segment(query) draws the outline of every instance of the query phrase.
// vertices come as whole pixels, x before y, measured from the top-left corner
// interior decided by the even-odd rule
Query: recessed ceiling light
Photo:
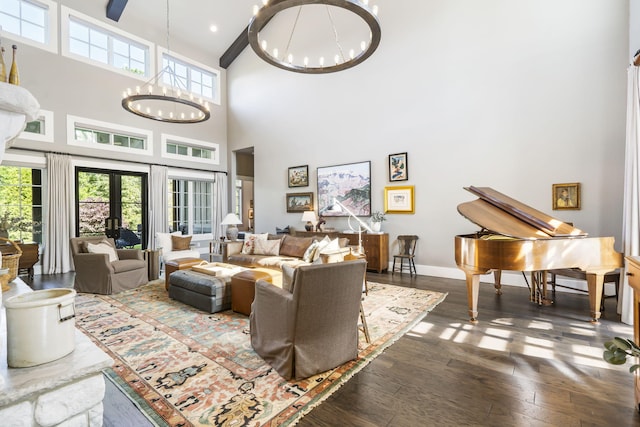
[[[216,32],[218,31],[218,27],[215,25],[211,25],[210,27],[210,31],[212,32]]]

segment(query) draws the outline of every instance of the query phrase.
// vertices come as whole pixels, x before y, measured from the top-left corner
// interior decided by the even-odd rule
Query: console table
[[[380,273],[388,270],[389,258],[389,237],[388,233],[362,233],[362,245],[366,256],[367,264],[367,269],[376,271]],[[300,237],[309,237],[316,236],[321,238],[326,235],[333,239],[337,237],[349,239],[349,244],[353,246],[358,246],[358,233],[327,232],[295,231],[292,230],[292,235]]]

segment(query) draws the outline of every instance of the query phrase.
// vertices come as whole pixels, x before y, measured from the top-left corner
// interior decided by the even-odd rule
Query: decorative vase
[[[8,83],[16,85],[19,86],[20,82],[18,68],[16,55],[17,49],[17,45],[12,45],[13,53],[13,58],[12,65],[10,71]]]
[[[0,47],[0,82],[6,83],[7,81],[7,70],[4,59],[4,51],[5,51],[4,47]]]
[[[371,225],[372,230],[375,232],[380,232],[381,228],[381,222],[372,222]]]

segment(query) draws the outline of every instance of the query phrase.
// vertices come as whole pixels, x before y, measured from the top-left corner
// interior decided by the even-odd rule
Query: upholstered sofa
[[[316,263],[328,263],[342,261],[345,255],[349,253],[348,239],[336,239],[332,240],[327,237],[317,239],[310,237],[296,237],[288,235],[274,235],[266,233],[262,234],[245,234],[245,241],[227,242],[227,261],[233,264],[249,267],[261,267],[281,270],[284,264],[294,267]]]
[[[155,233],[155,250],[161,250],[162,263],[180,258],[200,258],[200,253],[196,250],[191,249],[190,245],[192,236],[184,235],[179,231],[171,233]]]

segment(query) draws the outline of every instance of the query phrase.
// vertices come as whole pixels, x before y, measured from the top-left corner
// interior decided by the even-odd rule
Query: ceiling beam
[[[106,10],[106,16],[111,19],[117,22],[120,18],[126,5],[128,0],[109,0]]]
[[[244,49],[249,45],[248,36],[248,25],[244,30],[224,53],[220,58],[219,64],[223,69],[227,69],[231,64]]]

